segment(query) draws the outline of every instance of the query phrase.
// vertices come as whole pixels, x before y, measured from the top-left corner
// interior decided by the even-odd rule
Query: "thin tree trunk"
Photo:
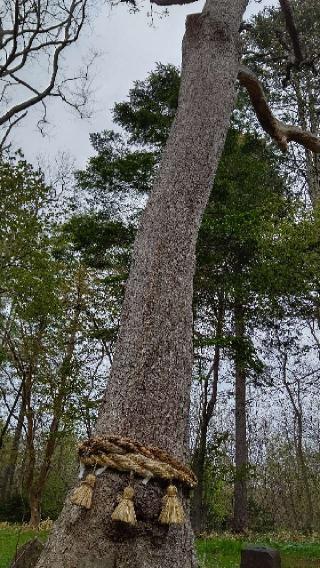
[[[23,381],[22,381],[13,403],[6,420],[1,430],[0,435],[0,451],[2,450],[5,438],[7,432],[10,427],[11,420],[14,415],[15,411],[21,397],[23,385]]]
[[[76,303],[73,317],[70,323],[70,332],[66,347],[65,355],[59,369],[58,384],[58,389],[55,398],[53,402],[52,417],[48,434],[44,448],[44,455],[40,465],[38,475],[33,475],[31,484],[28,488],[29,503],[30,509],[30,526],[37,527],[41,520],[41,506],[47,479],[51,468],[53,456],[56,448],[58,431],[64,411],[66,400],[69,393],[68,388],[68,382],[71,371],[72,363],[76,344],[76,340],[82,308],[83,282],[83,276],[81,270],[78,275]]]
[[[310,484],[309,474],[307,465],[305,457],[305,453],[303,445],[303,431],[302,412],[297,417],[298,426],[297,427],[298,432],[297,433],[298,438],[297,441],[297,458],[299,465],[301,473],[302,487],[304,488],[306,509],[306,513],[304,521],[304,528],[307,533],[311,534],[313,529],[314,519],[314,513],[312,495]]]
[[[193,530],[197,533],[202,532],[206,527],[206,506],[204,497],[205,489],[204,483],[206,455],[207,451],[207,439],[209,426],[215,409],[217,399],[221,346],[217,343],[214,350],[214,356],[212,366],[206,378],[205,391],[205,398],[201,417],[199,442],[195,452],[193,463],[193,468],[198,480],[198,484],[194,490],[192,500],[191,514]],[[217,339],[221,338],[223,330],[224,310],[224,300],[219,298],[218,316],[215,335]],[[209,400],[207,395],[210,384],[211,390],[211,394]],[[209,379],[212,374],[212,380]]]
[[[21,399],[18,418],[12,444],[10,451],[9,463],[1,473],[0,487],[2,485],[2,498],[6,499],[10,496],[12,491],[18,456],[20,441],[26,415],[27,402],[26,391],[27,374],[16,350],[14,343],[11,338],[9,331],[7,331],[4,339],[3,344],[7,343],[9,347],[9,351],[11,355],[13,363],[21,380],[21,383],[13,406]]]
[[[283,380],[293,411],[297,427],[295,437],[295,444],[297,464],[300,471],[301,480],[298,480],[304,493],[305,497],[304,501],[306,505],[306,512],[305,519],[303,519],[303,528],[309,533],[311,533],[313,529],[314,517],[314,511],[308,469],[305,457],[305,451],[303,445],[303,411],[299,393],[300,387],[298,382],[298,400],[296,401],[292,390],[290,384],[287,379],[286,366],[287,368],[287,356],[285,353],[283,365]]]
[[[297,101],[297,105],[299,125],[304,129],[308,131],[310,128],[313,133],[317,134],[319,130],[319,122],[312,101],[314,96],[308,80],[304,86],[305,91],[303,92],[299,78],[295,76],[293,81],[293,85]],[[305,157],[305,162],[307,189],[311,203],[313,208],[316,208],[319,202],[320,190],[319,157],[308,149],[304,149]]]
[[[99,418],[96,432],[100,435],[113,434],[127,435],[147,444],[156,444],[181,459],[188,459],[188,425],[192,362],[192,287],[195,259],[195,247],[199,224],[210,193],[214,175],[222,151],[235,96],[235,83],[238,66],[238,30],[247,0],[211,0],[203,15],[196,14],[188,17],[183,49],[182,78],[178,111],[166,148],[157,180],[143,217],[134,250],[134,255],[124,303],[120,332],[109,382]],[[82,568],[86,567],[133,568],[191,568],[195,566],[192,531],[189,520],[182,526],[168,528],[160,525],[158,519],[163,492],[157,479],[145,486],[135,481],[138,526],[133,529],[115,527],[110,518],[119,493],[128,482],[127,475],[108,472],[97,479],[92,509],[87,512],[78,511],[68,500],[52,535],[38,563],[38,568]]]
[[[28,496],[30,511],[30,516],[29,525],[34,528],[38,527],[41,520],[41,505],[48,475],[50,471],[52,460],[56,446],[58,429],[63,413],[65,398],[65,393],[63,389],[65,385],[64,382],[60,387],[53,409],[53,415],[48,436],[44,448],[44,456],[37,476],[33,474],[30,485],[28,487]]]
[[[29,504],[31,509],[32,491],[36,466],[35,430],[35,416],[32,398],[32,389],[34,377],[33,374],[33,362],[30,361],[29,368],[26,375],[25,388],[26,412],[26,457],[27,455],[26,464],[26,468],[24,473],[25,479],[25,485],[29,500]]]
[[[41,495],[39,495],[37,491],[33,492],[32,490],[29,494],[30,517],[29,524],[30,527],[36,529],[38,528],[41,520]]]
[[[241,346],[245,337],[245,317],[244,308],[240,300],[236,299],[234,308],[235,334],[237,341],[235,360],[235,475],[234,498],[234,514],[233,527],[235,532],[241,533],[246,531],[248,524],[247,480],[248,457],[247,438],[246,411],[246,373]]]
[[[301,515],[298,514],[299,504],[296,498],[295,489],[293,485],[292,478],[292,472],[291,468],[287,466],[286,471],[282,470],[279,463],[278,470],[278,475],[280,479],[283,478],[283,483],[285,487],[282,492],[283,500],[285,506],[285,510],[287,514],[287,518],[290,522],[291,516],[293,520],[293,528],[297,531],[301,530]],[[286,440],[288,448],[290,448],[292,440],[289,431],[287,420],[285,420],[285,426]],[[291,508],[292,515],[290,515],[290,510]],[[286,496],[289,495],[289,498]]]
[[[25,398],[22,393],[21,401],[17,423],[15,429],[9,456],[9,462],[3,469],[1,473],[1,480],[0,485],[2,489],[1,494],[2,499],[4,500],[8,499],[11,495],[13,491],[14,481],[19,450],[20,441],[25,417]]]

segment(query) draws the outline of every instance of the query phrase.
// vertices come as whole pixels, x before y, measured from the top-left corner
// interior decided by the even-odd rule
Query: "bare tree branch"
[[[283,13],[285,18],[286,26],[288,33],[289,33],[293,48],[295,57],[295,64],[298,65],[304,60],[304,56],[300,41],[299,34],[295,21],[293,11],[289,0],[279,0],[281,7]]]
[[[70,79],[61,76],[60,66],[63,51],[78,40],[86,18],[87,0],[22,0],[4,0],[0,10],[0,126],[5,128],[0,148],[3,147],[14,125],[24,117],[28,109],[42,102],[44,109],[44,118],[40,123],[45,122],[45,98],[53,96],[58,97],[64,102],[78,110],[80,114],[84,115],[83,105],[88,102],[88,95],[84,96],[84,80],[89,83],[87,67],[82,73],[75,76],[72,80],[81,84],[81,89],[77,88],[66,92],[64,88]],[[48,69],[48,74],[46,80],[44,73],[35,73],[35,64]]]
[[[25,118],[27,114],[26,110],[24,113],[17,116],[14,121],[9,121],[9,125],[6,130],[0,141],[0,153],[4,152],[9,146],[8,144],[6,147],[6,142],[10,134],[12,129],[24,118]]]
[[[310,132],[305,131],[300,128],[293,125],[287,125],[275,117],[268,103],[262,86],[255,74],[245,67],[241,66],[238,75],[239,82],[247,90],[257,116],[259,122],[262,127],[275,141],[283,151],[287,151],[289,141],[294,141],[315,153],[320,153],[320,138]]]

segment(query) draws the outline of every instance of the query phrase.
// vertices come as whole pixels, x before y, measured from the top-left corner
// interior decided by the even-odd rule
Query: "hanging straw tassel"
[[[85,480],[81,482],[81,485],[75,489],[71,497],[71,502],[79,506],[87,509],[91,509],[92,503],[93,490],[95,486],[96,481],[96,477],[92,474],[88,474]]]
[[[135,525],[137,521],[133,503],[134,491],[132,487],[129,486],[124,489],[122,497],[118,505],[114,511],[111,518],[115,521],[119,521],[133,525]]]
[[[178,497],[178,493],[176,485],[169,485],[167,489],[167,493],[163,499],[163,507],[159,519],[160,523],[165,524],[182,524],[185,519],[183,508],[181,503]]]

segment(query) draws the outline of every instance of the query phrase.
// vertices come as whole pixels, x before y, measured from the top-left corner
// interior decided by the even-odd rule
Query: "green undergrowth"
[[[1,526],[0,522],[0,568],[9,568],[10,564],[16,553],[16,550],[22,545],[28,541],[36,537],[43,541],[45,541],[48,535],[48,531],[43,530],[39,531],[35,531],[23,526],[15,525],[9,525]]]
[[[279,549],[282,561],[282,568],[320,568],[320,535],[315,535],[308,537],[284,533],[275,535],[251,535],[245,539],[228,534],[222,535],[211,535],[205,538],[198,539],[197,546],[199,561],[199,568],[239,568],[241,548],[247,544],[255,544]],[[0,568],[9,568],[11,562],[18,547],[36,536],[43,541],[47,538],[48,530],[32,531],[26,526],[0,524]]]

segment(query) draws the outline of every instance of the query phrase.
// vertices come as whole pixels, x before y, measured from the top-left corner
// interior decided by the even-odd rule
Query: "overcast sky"
[[[82,59],[92,49],[98,49],[101,54],[95,65],[96,74],[94,84],[95,101],[93,106],[94,112],[91,119],[81,120],[57,102],[50,103],[48,116],[50,123],[47,136],[43,138],[36,128],[36,111],[30,112],[29,117],[15,132],[14,145],[22,148],[27,159],[34,162],[40,154],[45,158],[51,160],[60,152],[66,152],[75,159],[77,167],[83,167],[92,152],[89,139],[89,133],[112,127],[111,108],[115,102],[125,99],[134,80],[143,79],[154,67],[156,62],[181,65],[181,43],[183,35],[186,14],[202,10],[202,2],[198,2],[182,7],[171,7],[168,16],[161,19],[154,15],[153,27],[148,13],[150,4],[146,3],[146,9],[136,14],[130,14],[126,5],[122,4],[112,9],[106,7],[93,17],[91,25],[84,33],[78,44],[69,51],[66,62],[71,71],[79,66]],[[275,3],[269,0],[259,1],[251,0],[247,15],[260,11],[262,7]]]

